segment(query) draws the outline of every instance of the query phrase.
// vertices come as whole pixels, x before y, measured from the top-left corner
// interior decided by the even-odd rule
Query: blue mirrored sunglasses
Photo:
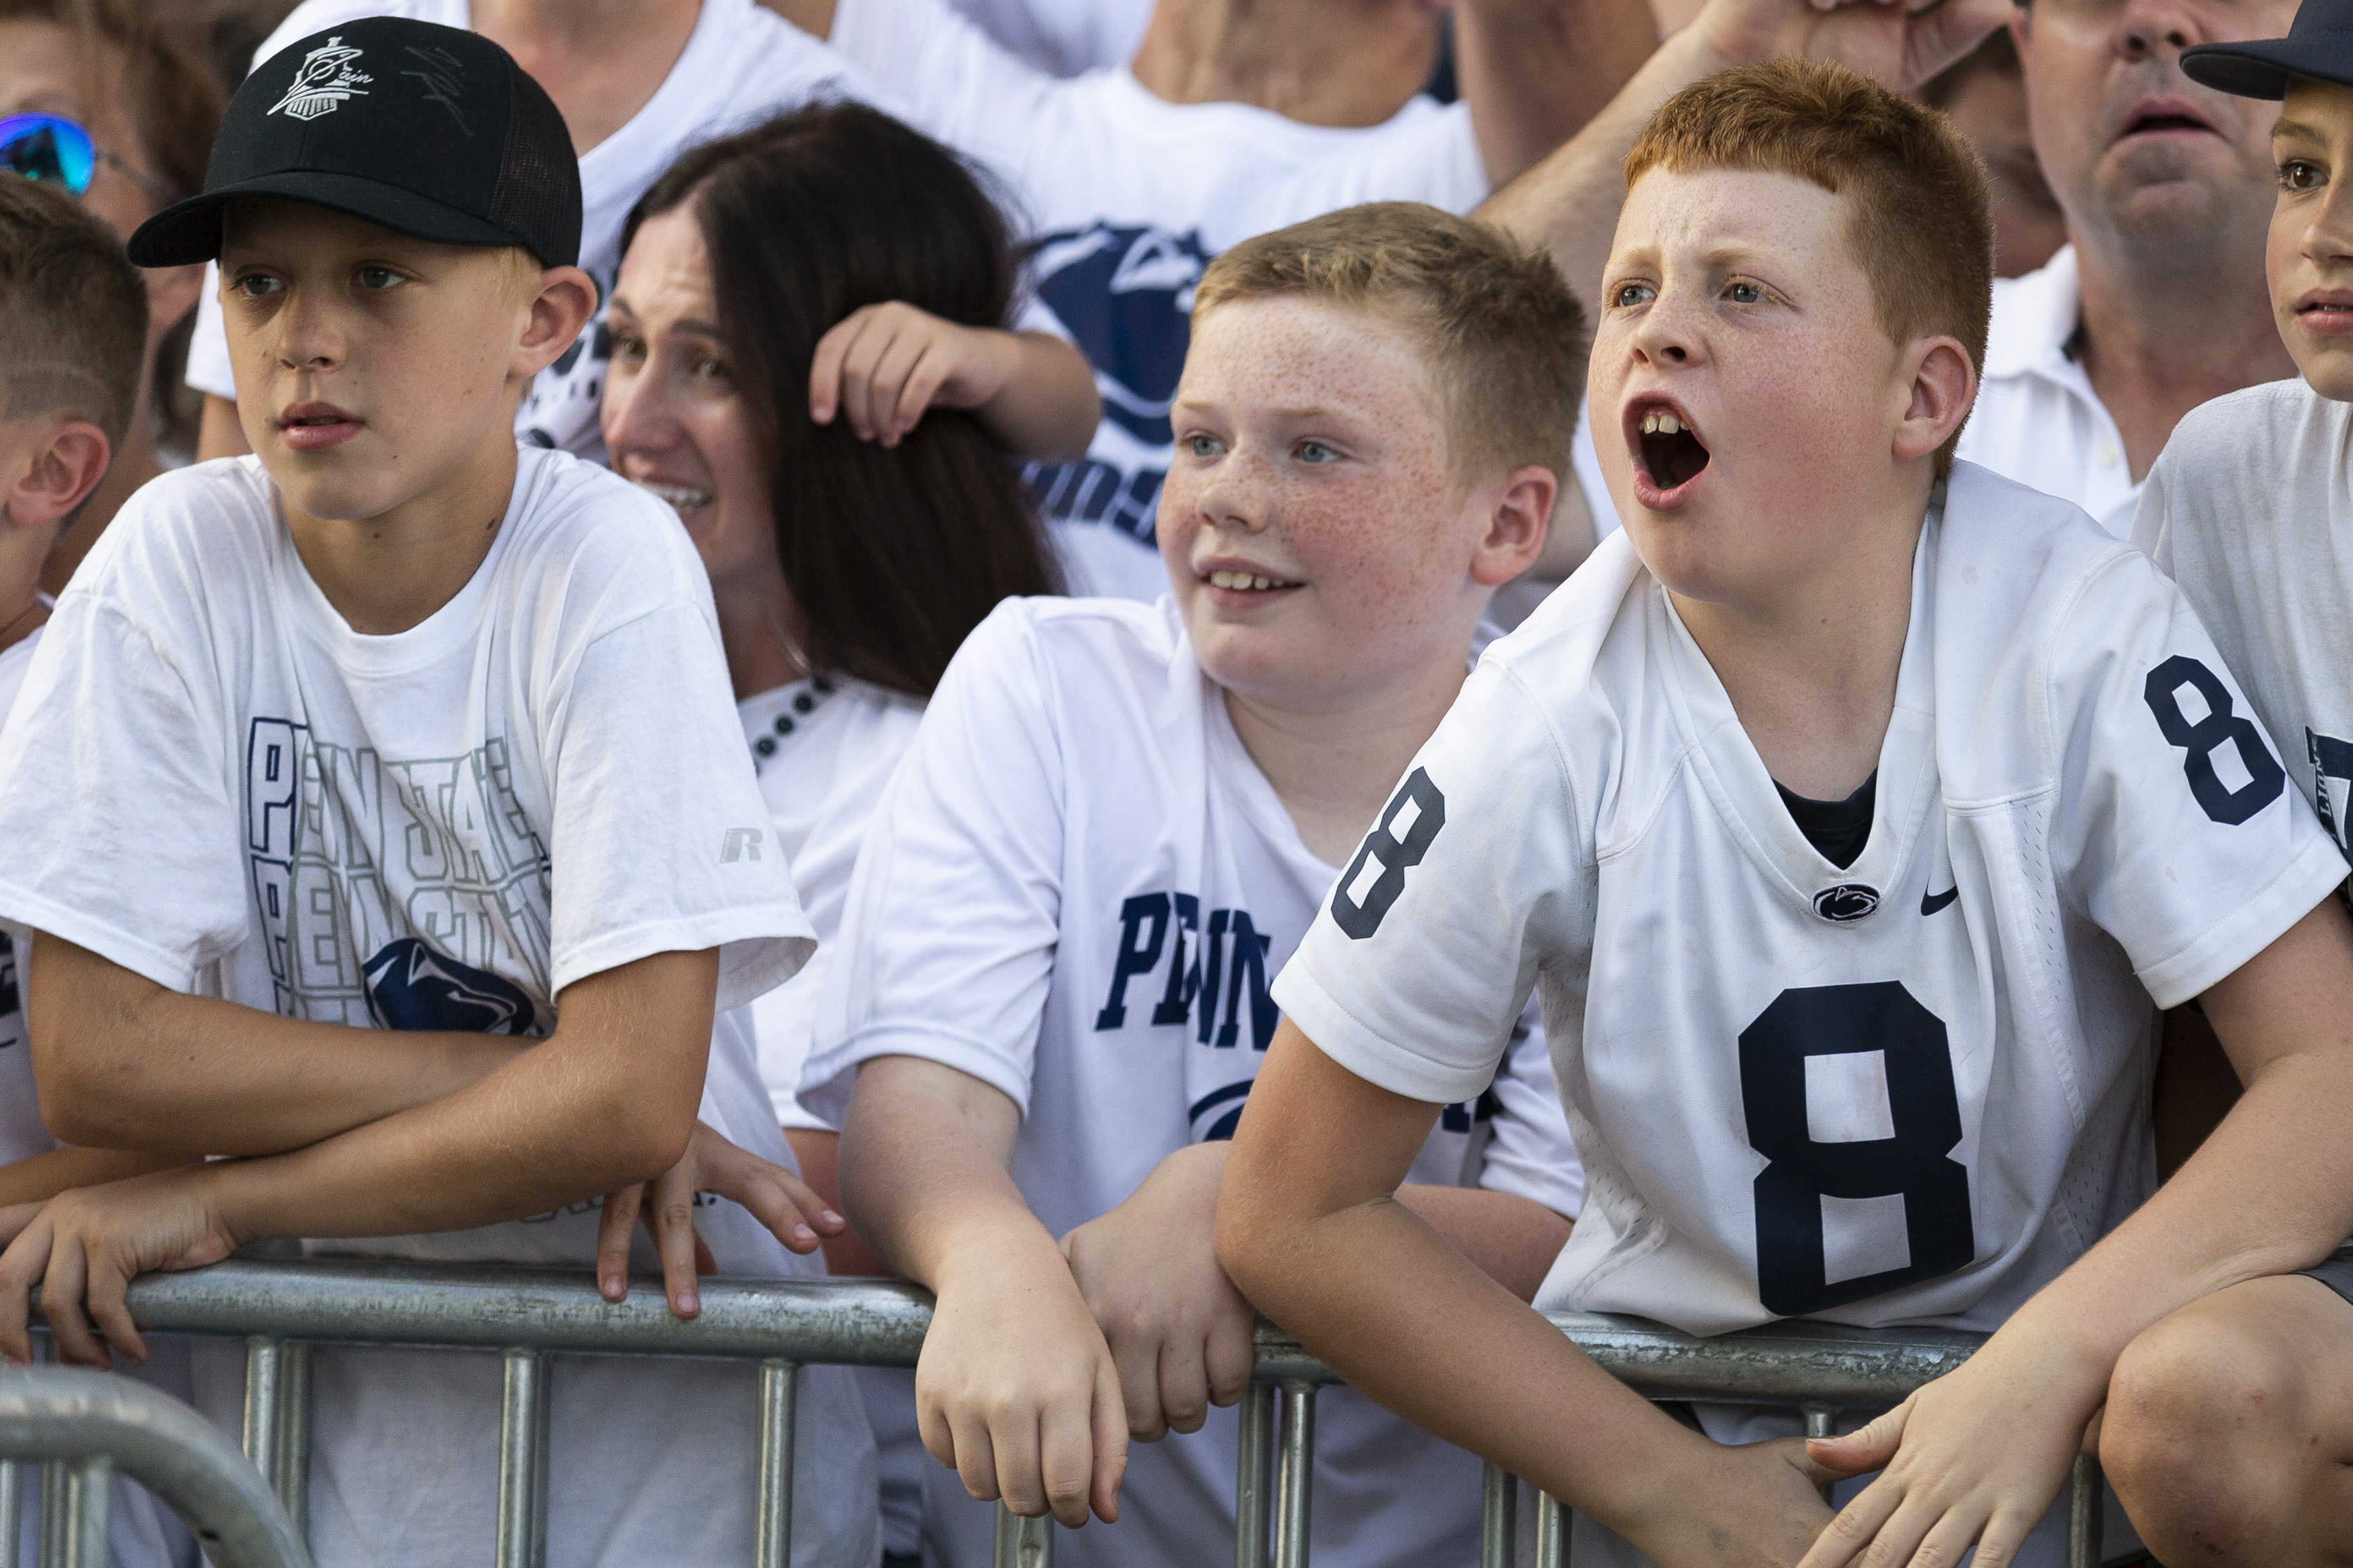
[[[0,169],[34,180],[58,183],[79,197],[90,188],[98,163],[108,163],[131,179],[161,205],[169,205],[174,197],[118,156],[96,148],[87,129],[74,120],[48,113],[26,113],[0,118]]]

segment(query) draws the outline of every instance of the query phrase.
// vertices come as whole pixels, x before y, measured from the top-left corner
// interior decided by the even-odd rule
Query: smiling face
[[[1340,712],[1450,660],[1459,679],[1472,630],[1493,588],[1525,568],[1543,542],[1540,526],[1522,553],[1489,543],[1499,498],[1529,472],[1458,485],[1419,345],[1403,328],[1364,311],[1282,295],[1227,302],[1198,318],[1173,411],[1175,457],[1159,501],[1157,538],[1178,607],[1203,668],[1227,689],[1277,708]]]
[[[717,301],[701,226],[691,203],[649,218],[638,229],[620,268],[608,320],[614,348],[602,405],[603,432],[616,472],[659,495],[677,510],[715,584],[724,584],[750,573],[773,580],[779,573],[769,470],[751,411],[731,375],[719,332]]]
[[[2181,72],[2179,54],[2190,45],[2279,37],[2296,11],[2295,0],[2037,0],[2014,26],[2025,70],[2030,118],[2042,167],[2077,240],[2161,260],[2171,251],[2196,262],[2250,241],[2267,209],[2271,104],[2200,88]]]
[[[1608,268],[1588,392],[1599,450],[1613,498],[1644,563],[1683,597],[1729,605],[1763,605],[1788,588],[1834,572],[1860,530],[1883,526],[1890,514],[1917,518],[1932,480],[1933,455],[1967,410],[1921,423],[1919,370],[1941,344],[1968,363],[1954,340],[1941,337],[1898,348],[1877,325],[1869,281],[1849,249],[1845,201],[1811,182],[1770,172],[1651,169],[1630,190]]]
[[[2336,400],[2353,401],[2353,88],[2299,79],[2292,82],[2274,136],[2278,193],[2269,235],[2266,267],[2274,309],[2283,340],[2313,390]]]
[[[314,518],[353,521],[374,519],[512,457],[512,412],[527,379],[571,341],[539,289],[536,265],[521,266],[506,252],[416,240],[325,209],[272,200],[233,204],[221,260],[222,297],[244,434],[295,510]],[[577,277],[576,269],[556,269],[550,278]]]

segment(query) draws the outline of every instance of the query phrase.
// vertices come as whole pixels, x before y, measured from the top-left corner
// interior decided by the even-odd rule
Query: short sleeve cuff
[[[1271,990],[1279,1007],[1327,1057],[1366,1081],[1409,1099],[1442,1105],[1473,1100],[1492,1083],[1501,1053],[1479,1065],[1468,1067],[1434,1060],[1393,1043],[1350,1014],[1303,965],[1304,950],[1282,969]]]
[[[903,1056],[935,1062],[968,1075],[1004,1093],[1026,1120],[1031,1084],[1028,1073],[980,1040],[933,1028],[909,1025],[891,1025],[864,1030],[831,1047],[814,1052],[805,1068],[798,1098],[803,1108],[824,1125],[837,1129],[844,1126],[858,1068],[867,1061],[884,1057]]]
[[[607,934],[563,952],[550,983],[556,994],[578,980],[659,952],[720,950],[720,969],[714,1009],[722,1014],[746,1005],[797,973],[817,947],[807,919],[797,904],[781,902],[766,906],[717,911],[698,918],[647,923]]]
[[[2215,922],[2188,946],[2136,973],[2159,1008],[2168,1009],[2185,1004],[2237,970],[2265,949],[2342,884],[2348,876],[2348,862],[2333,842],[2316,834],[2271,882],[2226,917]]]
[[[162,948],[63,905],[20,889],[0,889],[0,930],[21,942],[29,942],[37,931],[74,943],[168,990],[183,993],[193,991],[200,964],[185,953]]]

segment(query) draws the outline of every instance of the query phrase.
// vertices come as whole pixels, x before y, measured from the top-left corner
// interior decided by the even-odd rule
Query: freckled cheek
[[[1416,473],[1347,486],[1319,487],[1318,493],[1295,497],[1285,509],[1285,535],[1292,553],[1317,586],[1326,615],[1345,623],[1393,623],[1432,596],[1433,588],[1460,564],[1447,562],[1447,498],[1433,474]]]

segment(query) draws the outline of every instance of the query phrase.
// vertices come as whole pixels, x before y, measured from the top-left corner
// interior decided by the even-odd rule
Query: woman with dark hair
[[[818,956],[791,982],[754,1004],[763,1072],[807,1181],[832,1203],[835,1139],[794,1100],[852,867],[871,810],[956,647],[1004,596],[1060,593],[1060,576],[1013,462],[1080,456],[1100,416],[1091,368],[1074,349],[1050,335],[1008,331],[1019,273],[1007,222],[976,178],[954,154],[893,119],[859,104],[810,106],[688,153],[648,192],[630,216],[609,317],[614,343],[602,416],[614,468],[673,505],[710,571],[722,639],[777,838],[820,942]],[[917,1516],[904,1466],[923,1461],[912,1430],[912,1389],[869,1388],[885,1466],[886,1537],[892,1553],[913,1555]],[[849,1237],[826,1247],[835,1272],[888,1272]]]

